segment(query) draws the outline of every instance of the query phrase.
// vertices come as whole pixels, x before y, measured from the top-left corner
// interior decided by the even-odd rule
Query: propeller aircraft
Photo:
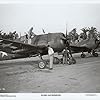
[[[98,53],[95,52],[97,51],[95,51],[98,47],[100,43],[100,40],[98,40],[95,34],[95,28],[91,27],[90,31],[89,29],[88,31],[89,31],[87,39],[79,41],[80,42],[75,43],[71,43],[70,45],[72,53],[77,53],[82,52],[81,57],[84,58],[85,58],[86,54],[85,56],[84,52],[87,52],[91,54],[95,57],[98,57]]]
[[[55,53],[56,52],[62,52],[63,50],[66,46],[66,40],[67,42],[66,36],[62,33],[49,33],[47,34],[35,35],[35,36],[29,39],[25,39],[27,40],[23,42],[22,41],[14,40],[10,40],[1,38],[0,41],[0,51],[2,51],[10,54],[14,54],[14,57],[12,58],[19,58],[30,57],[36,55],[34,56],[39,56],[41,58],[41,62],[39,64],[39,68],[45,68],[46,63],[43,61],[42,57],[43,55],[47,55],[48,53],[47,45],[49,44],[51,48],[52,47]],[[71,56],[72,62],[73,60],[75,64],[76,62],[76,60],[74,59],[72,55]]]

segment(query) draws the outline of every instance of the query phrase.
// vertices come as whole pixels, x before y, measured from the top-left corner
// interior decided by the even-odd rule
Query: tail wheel
[[[41,61],[38,63],[38,67],[41,69],[44,69],[46,66],[46,62],[45,61]]]
[[[82,53],[81,56],[81,58],[85,58],[86,56],[86,55]]]
[[[98,57],[98,53],[93,53],[94,58],[95,57]]]

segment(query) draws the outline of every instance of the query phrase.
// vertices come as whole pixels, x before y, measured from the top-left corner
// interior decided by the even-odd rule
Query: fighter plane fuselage
[[[100,42],[100,40],[99,42],[96,38],[92,37],[90,38],[85,39],[87,40],[82,40],[79,42],[70,44],[71,48],[72,51],[75,52],[88,52],[92,50],[95,50],[98,46]]]
[[[65,43],[64,42],[66,41],[63,40],[65,37],[63,33],[47,33],[49,34],[37,35],[31,39],[31,44],[33,45],[40,46],[44,45],[47,46],[48,44],[53,48],[55,52],[61,52],[65,47]]]
[[[65,47],[65,43],[66,39],[65,41],[66,38],[64,34],[62,33],[47,33],[49,34],[44,34],[33,36],[35,37],[28,39],[23,40],[25,41],[18,41],[20,40],[16,41],[17,40],[12,41],[8,40],[10,41],[4,40],[2,41],[0,46],[1,52],[3,49],[3,51],[11,54],[15,54],[15,57],[18,57],[16,56],[21,57],[21,56],[23,57],[27,57],[38,54],[43,55],[44,55],[48,54],[47,45],[49,45],[53,48],[54,52],[61,52]]]

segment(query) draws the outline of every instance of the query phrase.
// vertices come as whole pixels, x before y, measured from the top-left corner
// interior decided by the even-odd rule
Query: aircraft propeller
[[[73,57],[71,51],[70,45],[68,40],[68,36],[67,32],[68,34],[67,29],[67,23],[66,25],[66,31],[65,35],[66,39],[66,44],[67,50],[66,48],[64,49],[68,51],[65,52],[69,52],[68,53],[67,57],[68,55],[67,60],[67,64],[71,65],[69,64],[75,64],[76,62],[76,61]]]

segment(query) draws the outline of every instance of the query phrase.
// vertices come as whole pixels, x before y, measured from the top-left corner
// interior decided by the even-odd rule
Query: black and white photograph
[[[37,0],[36,2],[29,0],[28,2],[12,3],[0,3],[0,93],[59,93],[100,93],[100,12],[99,14],[100,8],[100,3],[87,2],[81,3],[83,2],[66,2],[65,0],[59,1],[61,0],[52,0],[48,2],[44,0],[44,2]]]

